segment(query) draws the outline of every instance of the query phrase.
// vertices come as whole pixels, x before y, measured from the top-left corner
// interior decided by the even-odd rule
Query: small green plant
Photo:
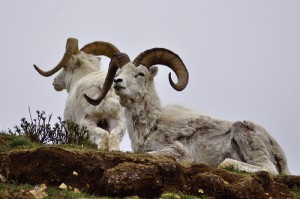
[[[52,128],[50,121],[52,117],[52,114],[47,118],[44,111],[36,111],[37,115],[37,119],[33,119],[29,108],[30,120],[31,121],[27,121],[24,117],[23,119],[22,117],[20,126],[14,126],[14,132],[10,128],[8,132],[12,135],[23,136],[30,138],[29,139],[33,142],[44,144],[81,144],[86,143],[89,137],[88,131],[85,127],[81,127],[77,124],[73,122],[69,121],[63,121],[59,116],[58,118],[59,122],[54,124]]]

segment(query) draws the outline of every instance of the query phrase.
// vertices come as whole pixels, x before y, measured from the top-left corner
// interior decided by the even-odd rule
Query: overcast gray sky
[[[35,117],[35,110],[44,110],[48,115],[53,114],[53,122],[57,122],[57,117],[62,116],[67,96],[66,92],[56,92],[52,86],[53,77],[46,78],[39,75],[31,64],[36,64],[46,70],[57,64],[63,55],[67,38],[74,37],[79,40],[79,46],[98,40],[111,42],[132,58],[147,49],[155,47],[165,47],[175,52],[182,58],[190,73],[189,86],[182,92],[176,92],[170,86],[167,80],[168,70],[162,67],[156,79],[157,89],[163,103],[179,103],[196,109],[210,116],[231,121],[242,120],[250,120],[265,127],[278,142],[286,153],[289,167],[293,174],[300,175],[300,104],[300,2],[296,0],[248,0],[227,0],[211,1],[195,0],[183,1],[173,0],[132,1],[116,0],[103,1],[97,0],[78,1],[74,0],[26,0],[0,0],[0,22],[1,26],[0,37],[1,69],[0,130],[6,130],[20,124],[20,119],[24,117],[29,118],[28,106]],[[127,134],[121,145],[122,150],[131,150]],[[102,58],[102,69],[107,71],[108,59]]]

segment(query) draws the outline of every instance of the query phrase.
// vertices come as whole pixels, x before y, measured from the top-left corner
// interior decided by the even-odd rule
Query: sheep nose
[[[116,78],[112,81],[114,81],[114,83],[118,83],[123,81],[123,79],[121,78]]]

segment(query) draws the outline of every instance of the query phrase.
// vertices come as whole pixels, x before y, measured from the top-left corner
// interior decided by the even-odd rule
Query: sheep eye
[[[142,76],[142,77],[146,75],[145,74],[141,72],[136,75],[135,76],[135,77]]]

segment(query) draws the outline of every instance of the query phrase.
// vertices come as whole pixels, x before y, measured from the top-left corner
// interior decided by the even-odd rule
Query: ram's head
[[[131,62],[128,56],[124,53],[118,53],[114,55],[111,61],[106,79],[102,90],[98,98],[94,100],[85,95],[84,96],[89,103],[94,105],[98,105],[104,98],[106,94],[114,82],[114,87],[116,94],[120,96],[121,105],[124,100],[128,101],[129,100],[136,101],[142,98],[148,92],[150,92],[149,89],[154,89],[153,82],[154,77],[157,73],[158,68],[153,66],[157,64],[160,65],[164,65],[168,67],[174,71],[177,77],[178,81],[177,83],[174,83],[171,77],[171,73],[169,73],[169,81],[171,85],[175,90],[179,91],[183,90],[186,86],[188,82],[188,72],[184,64],[178,55],[171,51],[166,49],[160,48],[153,48],[143,52],[139,55]]]
[[[74,38],[68,38],[66,45],[66,50],[60,62],[52,69],[48,71],[44,71],[35,65],[34,64],[34,68],[43,76],[47,77],[51,76],[59,71],[61,72],[55,77],[53,84],[55,90],[60,91],[67,88],[67,82],[73,78],[76,78],[76,76],[82,76],[95,71],[99,70],[99,63],[100,59],[95,56],[105,55],[110,58],[116,53],[120,51],[112,44],[107,42],[97,41],[86,45],[79,50],[78,45],[78,40]]]

